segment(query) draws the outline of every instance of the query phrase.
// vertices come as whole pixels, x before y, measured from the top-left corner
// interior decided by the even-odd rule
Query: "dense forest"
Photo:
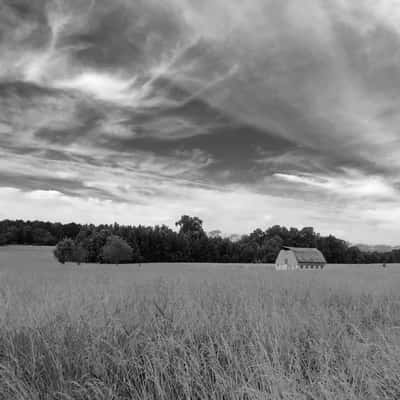
[[[138,263],[151,262],[184,262],[269,263],[274,262],[281,246],[306,247],[316,247],[321,250],[329,263],[383,263],[400,262],[400,249],[386,252],[363,252],[357,247],[351,246],[346,242],[331,235],[323,236],[315,232],[311,226],[300,229],[277,226],[270,227],[266,230],[257,229],[248,235],[244,235],[237,240],[221,237],[216,231],[208,235],[203,228],[202,222],[198,217],[183,216],[176,224],[177,232],[164,225],[152,227],[145,226],[99,225],[82,225],[73,223],[67,224],[33,221],[14,221],[8,220],[0,221],[0,245],[16,244],[33,245],[57,245],[55,255],[60,262],[72,261],[77,262],[117,263],[132,262]]]

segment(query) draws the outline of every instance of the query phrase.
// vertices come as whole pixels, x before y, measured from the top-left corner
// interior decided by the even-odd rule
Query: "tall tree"
[[[181,220],[177,221],[175,225],[180,227],[179,228],[179,234],[188,235],[193,238],[198,239],[205,236],[205,233],[202,226],[203,222],[200,218],[196,217],[192,217],[187,215],[183,215],[180,219]]]

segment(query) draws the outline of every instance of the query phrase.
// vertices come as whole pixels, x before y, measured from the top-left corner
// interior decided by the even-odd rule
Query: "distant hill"
[[[400,249],[400,246],[377,245],[370,245],[360,244],[356,244],[355,247],[358,247],[360,251],[369,253],[376,252],[382,253],[389,252],[393,250]]]

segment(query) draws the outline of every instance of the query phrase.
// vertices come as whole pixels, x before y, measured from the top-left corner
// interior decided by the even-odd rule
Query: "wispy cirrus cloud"
[[[321,191],[330,192],[338,196],[343,196],[353,198],[366,198],[396,199],[400,193],[388,182],[381,177],[377,176],[366,176],[361,174],[357,171],[350,171],[346,170],[341,176],[323,176],[312,174],[295,175],[279,173],[275,173],[275,177],[291,183],[298,184],[309,189],[320,189]]]
[[[149,223],[153,221],[150,210],[164,220],[156,208],[163,207],[171,213],[197,212],[223,229],[233,231],[233,224],[221,209],[228,201],[237,203],[225,211],[236,221],[237,231],[243,231],[256,224],[257,216],[267,215],[270,223],[314,225],[322,230],[339,232],[356,241],[391,241],[397,228],[380,209],[391,210],[396,217],[400,180],[399,101],[400,53],[399,8],[396,1],[307,0],[301,4],[295,1],[255,0],[241,4],[234,4],[226,0],[195,2],[187,0],[115,0],[70,0],[4,0],[0,6],[0,178],[0,187],[9,187],[4,206],[18,216],[24,203],[32,201],[40,208],[40,204],[62,204],[55,215],[82,218],[83,209],[98,222],[108,213],[123,221],[123,213],[140,204]],[[301,211],[289,212],[299,197],[305,199]],[[112,214],[112,209],[120,206],[120,214]],[[253,212],[244,210],[253,203]]]

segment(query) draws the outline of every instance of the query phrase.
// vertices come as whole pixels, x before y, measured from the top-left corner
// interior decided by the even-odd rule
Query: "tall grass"
[[[367,269],[363,272],[332,271],[296,273],[224,268],[206,269],[187,267],[184,274],[161,273],[138,271],[133,267],[89,267],[76,268],[67,266],[58,270],[11,272],[3,273],[0,284],[0,399],[105,399],[333,399],[400,399],[400,289],[400,274]]]

